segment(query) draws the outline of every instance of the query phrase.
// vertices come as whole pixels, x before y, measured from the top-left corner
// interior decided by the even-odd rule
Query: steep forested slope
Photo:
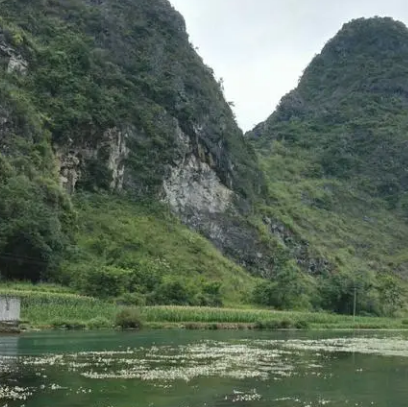
[[[323,306],[336,311],[351,312],[354,289],[358,289],[360,310],[386,312],[399,307],[404,283],[393,276],[408,276],[407,250],[408,232],[407,216],[408,100],[408,30],[404,25],[389,18],[356,19],[345,25],[335,37],[331,39],[305,70],[297,88],[284,97],[274,114],[248,134],[262,159],[265,172],[269,178],[270,195],[269,206],[262,208],[266,225],[282,239],[284,248],[303,270],[315,277]]]
[[[267,269],[268,260],[263,243],[258,241],[257,230],[247,219],[252,203],[265,192],[265,184],[254,152],[238,127],[211,69],[205,66],[189,42],[183,18],[164,0],[67,0],[20,0],[0,2],[0,220],[0,269],[3,279],[62,280],[66,283],[86,288],[88,276],[103,285],[122,280],[120,291],[153,292],[157,287],[147,282],[134,283],[139,269],[148,270],[151,264],[160,269],[160,284],[168,271],[195,281],[208,280],[230,283],[238,272],[250,286],[251,279],[239,266],[246,266],[255,273]],[[163,234],[155,245],[148,243],[145,235],[149,228]],[[176,216],[191,228],[210,239],[215,247],[178,224]],[[122,229],[139,241],[131,243],[115,232]],[[115,195],[119,195],[117,219],[109,201]],[[181,240],[185,246],[178,251],[170,240]],[[128,252],[133,244],[132,256],[118,255],[120,251]],[[92,275],[91,270],[104,270],[99,277]],[[218,249],[239,265],[223,258]],[[181,283],[168,288],[179,291]]]
[[[407,276],[407,179],[408,31],[404,25],[389,19],[357,20],[345,25],[306,69],[298,87],[283,98],[276,112],[244,137],[213,73],[190,45],[183,18],[164,0],[21,0],[0,2],[0,277],[7,280],[54,281],[94,296],[119,298],[124,303],[216,305],[252,301],[281,308],[320,308],[349,313],[357,293],[357,311],[392,315],[404,306],[404,283],[401,277]]]

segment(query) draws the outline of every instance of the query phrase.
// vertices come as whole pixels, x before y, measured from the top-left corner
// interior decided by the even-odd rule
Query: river
[[[0,407],[217,407],[239,406],[244,407],[315,407],[319,406],[340,407],[406,407],[408,402],[408,334],[393,332],[346,333],[342,332],[266,332],[244,331],[195,331],[167,330],[132,332],[46,332],[0,337]]]

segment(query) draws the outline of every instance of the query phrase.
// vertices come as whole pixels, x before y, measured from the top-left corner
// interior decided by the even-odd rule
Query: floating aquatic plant
[[[48,369],[56,369],[74,373],[88,379],[99,380],[137,380],[149,383],[160,391],[176,387],[178,381],[190,382],[200,377],[216,377],[240,380],[251,378],[261,381],[282,381],[293,376],[308,375],[324,379],[332,374],[324,369],[329,354],[333,352],[356,352],[379,355],[408,357],[408,341],[399,337],[383,339],[379,338],[359,337],[357,338],[340,338],[317,340],[237,340],[232,342],[203,341],[186,345],[172,346],[156,346],[120,349],[116,351],[81,352],[69,354],[55,354],[39,356],[4,357],[0,356],[0,374],[7,374],[15,369],[22,369],[32,372],[42,383],[34,389],[15,386],[10,383],[0,385],[0,400],[26,400],[36,391],[46,392],[67,390],[71,394],[89,394],[93,388],[66,389],[57,383],[50,383],[47,375],[53,376]],[[255,390],[244,392],[236,391],[224,398],[232,403],[258,402],[262,396]],[[323,399],[308,403],[298,398],[276,398],[274,402],[313,407],[324,406],[331,401]],[[357,369],[358,373],[363,373],[362,369]]]
[[[4,399],[9,400],[25,400],[30,396],[33,394],[32,389],[20,387],[18,386],[11,387],[11,386],[0,385],[0,400]]]

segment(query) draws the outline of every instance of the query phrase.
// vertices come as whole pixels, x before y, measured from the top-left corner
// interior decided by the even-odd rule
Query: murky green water
[[[0,406],[55,407],[202,407],[228,406],[279,407],[351,406],[406,407],[408,403],[408,333],[373,333],[367,334],[337,333],[271,333],[224,331],[205,332],[179,331],[153,331],[137,333],[99,332],[38,333],[14,337],[0,337]]]

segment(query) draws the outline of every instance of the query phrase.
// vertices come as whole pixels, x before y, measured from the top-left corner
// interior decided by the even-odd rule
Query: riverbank
[[[260,309],[213,308],[197,307],[162,306],[136,307],[126,307],[110,302],[105,302],[94,298],[81,296],[70,292],[59,292],[57,288],[44,291],[28,290],[23,287],[19,289],[0,288],[0,294],[14,295],[21,297],[21,309],[22,329],[102,329],[115,327],[117,315],[124,309],[135,310],[143,326],[149,328],[217,329],[360,329],[408,329],[408,318],[355,317],[317,312],[285,311],[276,311]]]
[[[150,324],[160,326],[164,324],[177,326],[189,329],[311,329],[408,329],[408,319],[400,319],[369,317],[356,317],[318,312],[284,311],[261,310],[255,309],[212,308],[180,307],[144,307],[140,312],[141,317]]]

